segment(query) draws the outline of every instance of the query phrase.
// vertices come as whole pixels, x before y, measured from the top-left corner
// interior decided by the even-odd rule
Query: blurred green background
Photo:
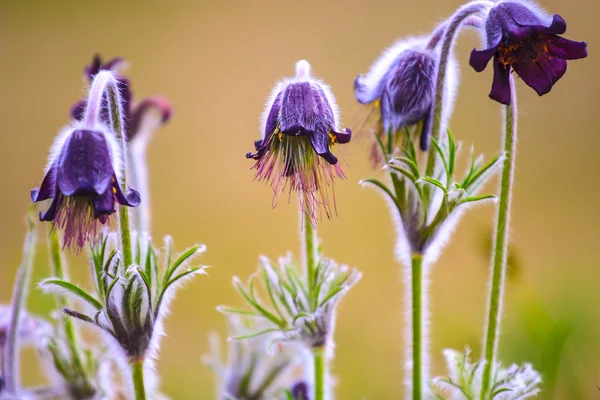
[[[271,189],[253,181],[252,163],[243,157],[258,137],[258,119],[269,91],[278,79],[292,74],[295,61],[304,57],[312,63],[314,73],[331,85],[342,111],[343,126],[358,128],[364,115],[354,98],[352,83],[356,74],[365,72],[381,51],[400,37],[427,33],[462,3],[457,0],[405,1],[176,1],[5,1],[0,2],[0,153],[0,211],[0,302],[7,302],[20,253],[24,213],[29,204],[29,190],[39,184],[50,144],[61,126],[67,123],[69,107],[85,93],[81,70],[96,51],[107,57],[122,56],[129,60],[134,93],[139,97],[161,93],[173,101],[174,119],[157,134],[149,149],[154,238],[172,234],[179,249],[197,242],[207,244],[208,252],[200,262],[213,266],[208,277],[199,278],[179,293],[168,320],[158,369],[164,391],[174,399],[211,399],[215,390],[211,375],[199,360],[207,350],[207,333],[212,330],[224,331],[225,322],[214,306],[225,303],[240,304],[230,284],[232,274],[245,278],[255,269],[260,253],[274,258],[299,247],[297,209],[284,200],[271,211]],[[543,6],[562,15],[569,24],[567,38],[589,41],[589,59],[570,63],[567,75],[542,99],[519,81],[520,137],[511,236],[518,267],[508,284],[500,353],[503,363],[533,361],[549,384],[540,399],[600,399],[596,385],[600,383],[600,250],[600,202],[597,116],[600,66],[595,56],[600,32],[597,16],[600,3],[590,0],[544,0]],[[403,324],[400,267],[393,257],[394,231],[385,205],[373,191],[360,189],[358,179],[379,174],[366,161],[370,143],[364,134],[347,147],[348,179],[336,185],[339,216],[319,226],[325,253],[343,263],[359,266],[365,277],[341,304],[336,335],[336,357],[332,367],[340,382],[336,390],[338,399],[397,399],[402,389]],[[470,346],[478,355],[486,302],[488,249],[494,211],[492,206],[475,210],[466,215],[432,274],[431,294],[433,373],[445,374],[441,353],[444,348]],[[491,83],[491,70],[478,75],[468,65],[469,51],[480,43],[474,32],[464,32],[455,50],[462,66],[460,91],[450,126],[458,139],[491,157],[500,150],[500,106],[487,98]],[[48,313],[52,300],[33,288],[29,306],[33,312]],[[87,285],[87,261],[81,257],[70,259],[74,279]],[[40,280],[48,271],[44,247],[40,246],[34,280]],[[39,374],[31,360],[24,365],[27,383],[37,383]]]

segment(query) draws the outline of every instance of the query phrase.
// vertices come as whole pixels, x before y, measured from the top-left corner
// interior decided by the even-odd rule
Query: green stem
[[[76,369],[81,380],[81,389],[82,393],[93,393],[94,390],[89,381],[81,359],[81,351],[78,344],[78,339],[72,318],[62,318],[64,332],[71,356],[71,360],[74,368]],[[51,274],[62,280],[68,279],[68,273],[67,268],[63,261],[61,248],[57,231],[49,226],[48,242],[50,257]],[[68,301],[65,295],[57,295],[57,301],[59,309],[68,308]]]
[[[411,260],[411,289],[412,302],[411,306],[412,312],[412,372],[413,400],[422,400],[423,370],[423,336],[423,260],[421,254],[413,254]]]
[[[145,387],[144,382],[143,361],[135,361],[130,364],[131,368],[133,382],[135,394],[135,400],[145,400],[146,398]]]
[[[309,304],[313,304],[314,288],[316,283],[318,262],[318,239],[316,229],[313,225],[310,216],[301,211],[303,223],[302,224],[302,228],[304,236],[304,242],[303,240],[307,277],[307,286],[309,294]]]
[[[325,347],[316,347],[312,349],[314,361],[314,393],[313,400],[323,400],[325,391],[325,378],[326,364]]]
[[[485,399],[490,388],[494,364],[496,360],[502,312],[502,304],[507,263],[508,232],[510,220],[511,197],[514,178],[517,138],[517,104],[515,87],[512,75],[510,75],[511,105],[505,107],[504,161],[500,189],[498,210],[493,252],[491,278],[488,306],[487,323],[484,340],[484,357],[485,361],[482,379],[481,399]]]
[[[4,344],[2,362],[0,373],[4,381],[4,386],[7,393],[18,397],[20,386],[19,355],[19,333],[23,310],[27,296],[30,277],[34,262],[36,241],[35,226],[31,215],[28,215],[28,226],[23,247],[23,257],[22,262],[17,272],[12,295],[10,320],[6,334],[6,340]]]
[[[429,117],[430,122],[428,125],[431,133],[426,132],[422,132],[422,135],[427,135],[442,144],[442,138],[441,131],[445,90],[447,67],[455,40],[455,37],[464,21],[473,16],[473,14],[478,13],[493,5],[492,1],[486,0],[481,1],[474,1],[466,4],[459,8],[450,18],[446,24],[442,41],[442,46],[440,52],[440,56],[436,71],[435,93],[433,111]],[[435,177],[437,158],[435,151],[429,151],[425,176],[431,177]],[[439,41],[439,32],[429,44],[430,48],[436,47]],[[425,191],[431,190],[427,185]]]

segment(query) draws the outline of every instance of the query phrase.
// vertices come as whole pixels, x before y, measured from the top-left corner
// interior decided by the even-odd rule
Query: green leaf
[[[413,173],[406,169],[402,167],[396,165],[390,164],[388,164],[387,167],[389,169],[399,173],[403,175],[410,180],[416,185],[417,180],[418,180],[416,176]]]
[[[227,313],[231,314],[235,314],[251,316],[262,316],[262,314],[257,313],[253,311],[244,310],[232,308],[224,306],[218,306],[217,309],[219,312],[227,314]]]
[[[51,278],[45,280],[40,283],[41,286],[56,286],[61,288],[73,294],[92,306],[97,310],[101,310],[103,307],[101,303],[85,291],[77,286],[69,282],[59,279],[55,279]]]
[[[450,172],[447,161],[442,149],[441,148],[435,138],[432,138],[432,143],[442,162],[447,177],[448,183],[450,180]]]
[[[261,330],[261,331],[245,335],[235,336],[230,338],[230,340],[241,340],[253,338],[266,334],[280,331],[280,329],[276,328],[269,328],[267,329]]]
[[[279,320],[278,318],[252,299],[250,297],[246,292],[240,282],[236,279],[235,285],[238,290],[245,300],[260,313],[267,319],[279,327],[285,326],[285,322],[283,320]]]
[[[178,259],[174,262],[172,266],[168,266],[168,269],[162,281],[166,284],[171,278],[171,277],[178,267],[182,265],[186,261],[204,248],[205,247],[201,245],[197,245],[190,248],[180,255]]]
[[[458,204],[461,205],[461,204],[478,202],[492,199],[496,199],[496,196],[492,195],[481,195],[479,196],[473,196],[462,199]]]
[[[410,170],[417,179],[419,178],[420,174],[418,166],[415,162],[407,157],[398,157],[393,160],[396,160],[404,163],[408,166]]]
[[[482,182],[489,173],[493,172],[493,169],[502,158],[502,156],[498,155],[491,160],[484,166],[481,169],[477,168],[473,174],[468,177],[463,182],[461,186],[470,192],[473,192]]]
[[[420,179],[420,180],[430,184],[437,187],[443,191],[445,193],[447,193],[447,189],[446,188],[442,183],[437,180],[433,178],[428,177],[424,177]]]
[[[374,179],[364,179],[359,182],[361,185],[368,184],[372,185],[379,189],[385,194],[392,200],[394,204],[398,204],[397,200],[390,190],[383,183],[378,180]]]

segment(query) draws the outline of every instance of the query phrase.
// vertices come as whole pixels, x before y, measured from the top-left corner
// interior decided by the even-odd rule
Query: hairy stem
[[[19,337],[20,327],[24,306],[27,298],[29,282],[35,255],[36,236],[35,231],[35,226],[30,214],[27,221],[28,225],[23,247],[23,255],[22,262],[18,270],[13,290],[11,303],[10,318],[3,351],[1,376],[4,380],[5,389],[8,393],[17,397],[20,389],[19,352]]]
[[[83,119],[90,130],[100,121],[100,112],[105,96],[108,102],[111,126],[119,141],[121,146],[121,161],[120,182],[122,190],[125,194],[128,190],[127,183],[127,165],[128,159],[127,144],[127,140],[124,128],[122,101],[117,81],[113,73],[107,70],[102,70],[94,78],[91,85],[87,104]],[[126,269],[133,263],[133,254],[131,242],[131,232],[128,207],[119,206],[119,217],[120,235],[123,259],[123,263]]]
[[[442,144],[441,127],[442,126],[443,108],[447,69],[455,38],[465,20],[470,21],[472,16],[490,7],[493,3],[490,1],[474,1],[466,4],[459,8],[448,21],[445,26],[439,58],[436,71],[433,113],[427,118],[431,118],[431,123],[425,125],[430,127],[431,132],[423,132],[421,133],[430,139],[433,138]],[[436,169],[437,157],[435,151],[429,151],[425,176],[433,177]],[[437,45],[438,38],[432,42],[430,40],[429,47],[433,44]],[[439,31],[434,37],[440,35]]]
[[[307,286],[309,294],[309,304],[313,304],[313,300],[318,263],[318,239],[316,229],[313,225],[310,216],[301,211],[302,219],[303,223],[301,225],[303,237],[303,249],[307,278]]]
[[[501,179],[498,210],[491,269],[490,290],[489,294],[487,320],[484,339],[484,357],[485,361],[482,379],[481,399],[485,399],[490,388],[493,366],[496,360],[502,312],[502,308],[507,262],[508,235],[510,220],[511,197],[514,178],[517,138],[517,103],[514,79],[510,74],[511,105],[505,107],[505,122],[503,143],[505,156]]]
[[[80,380],[81,387],[77,388],[83,393],[88,393],[92,394],[94,390],[88,379],[81,357],[81,351],[78,343],[78,339],[75,327],[71,318],[65,317],[62,320],[66,341],[70,352],[72,364],[75,369]],[[68,280],[68,275],[67,267],[63,260],[62,253],[57,230],[49,226],[48,243],[51,271],[52,275],[62,280]],[[68,308],[69,304],[66,296],[58,294],[56,297],[59,310]]]
[[[325,347],[316,347],[312,349],[314,364],[314,393],[313,400],[323,400],[325,393],[325,384],[326,364]]]
[[[412,374],[413,400],[421,400],[423,396],[423,327],[423,260],[421,254],[413,254],[411,258],[411,294],[412,300],[411,304],[412,318]]]
[[[135,400],[145,400],[146,398],[144,379],[143,365],[143,361],[135,361],[130,364],[131,368],[133,382],[135,395]]]

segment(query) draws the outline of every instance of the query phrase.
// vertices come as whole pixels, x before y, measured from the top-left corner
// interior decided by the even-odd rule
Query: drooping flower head
[[[373,65],[368,74],[358,76],[354,83],[355,97],[360,103],[371,105],[373,109],[371,113],[375,120],[375,134],[381,138],[388,133],[394,134],[396,139],[404,139],[402,129],[422,123],[421,132],[427,132],[428,117],[432,111],[434,101],[435,73],[438,56],[437,51],[428,47],[428,37],[401,40],[385,51]],[[456,63],[451,58],[448,69],[445,100],[449,103],[444,108],[443,121],[447,120],[452,110],[452,101],[457,83],[457,72]],[[429,145],[428,135],[421,135],[421,150],[427,150]],[[380,160],[379,151],[375,143],[373,154],[374,161],[378,164]]]
[[[54,226],[64,230],[63,246],[80,249],[88,242],[96,237],[102,225],[107,223],[110,215],[115,212],[115,201],[124,206],[136,207],[140,202],[140,197],[137,191],[130,189],[124,193],[119,184],[120,180],[121,162],[119,146],[114,133],[102,124],[98,124],[91,130],[79,123],[75,124],[64,129],[57,137],[51,150],[44,178],[39,188],[31,191],[31,198],[34,203],[52,198],[51,206],[45,211],[40,212],[40,221],[52,221]]]
[[[587,43],[571,41],[560,36],[566,32],[566,22],[558,15],[549,16],[538,8],[524,1],[502,1],[489,11],[485,25],[484,50],[472,50],[470,64],[477,72],[483,71],[491,59],[494,58],[494,78],[490,98],[508,106],[511,101],[509,79],[510,73],[514,70],[528,86],[532,88],[541,96],[549,92],[553,86],[567,71],[567,60],[579,59],[587,57]]]
[[[160,117],[158,123],[162,125],[170,119],[172,112],[172,108],[168,100],[161,96],[153,96],[145,98],[139,102],[134,102],[132,93],[130,80],[126,77],[120,74],[127,62],[122,58],[116,57],[104,63],[99,55],[95,55],[91,63],[84,68],[84,78],[87,82],[91,82],[96,74],[103,70],[108,70],[114,72],[118,83],[122,99],[123,115],[125,126],[125,130],[128,141],[135,139],[140,133],[144,131],[144,123],[151,112],[158,112]],[[82,119],[85,108],[87,104],[87,100],[83,99],[76,103],[71,109],[71,117],[79,122]],[[101,112],[103,121],[107,124],[109,123],[108,108],[104,108]]]
[[[277,84],[266,104],[262,119],[262,139],[254,142],[256,153],[248,153],[245,157],[255,159],[256,179],[266,181],[274,191],[273,206],[277,203],[282,191],[298,192],[302,211],[311,217],[314,224],[320,215],[320,205],[328,218],[332,213],[329,197],[329,189],[333,190],[334,177],[343,178],[344,174],[331,149],[336,143],[348,143],[352,137],[349,129],[340,130],[338,112],[334,97],[327,85],[311,76],[309,63],[303,59],[296,64],[296,77],[283,80]]]

